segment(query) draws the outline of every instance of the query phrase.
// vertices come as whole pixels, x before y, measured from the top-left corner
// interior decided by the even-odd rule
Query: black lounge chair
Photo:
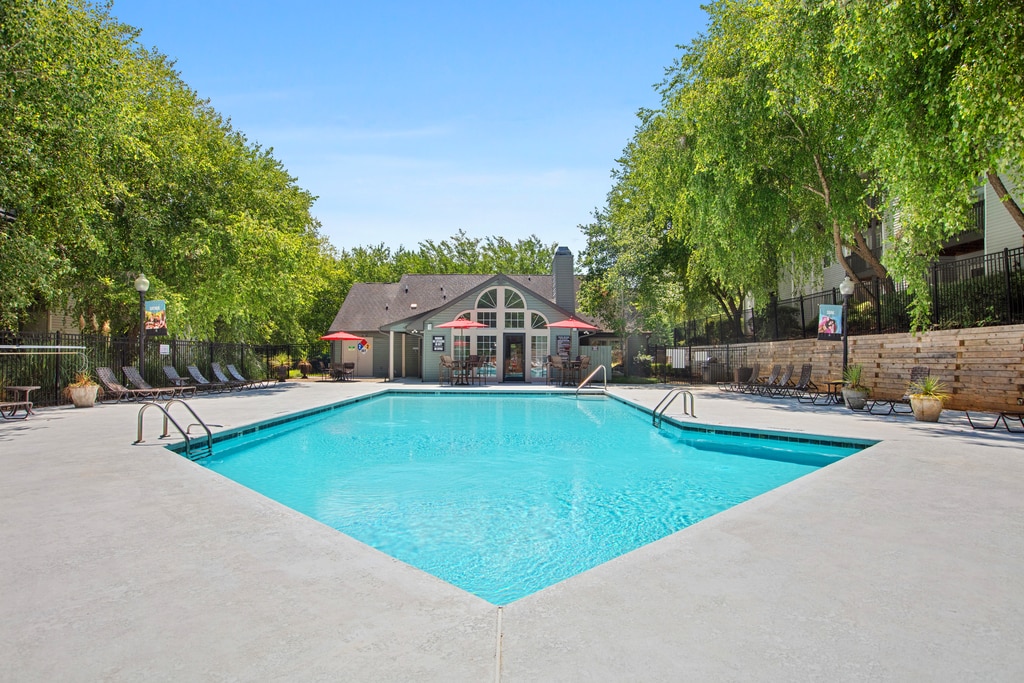
[[[761,390],[762,395],[770,397],[775,397],[783,395],[786,390],[792,386],[791,379],[794,368],[793,364],[789,364],[778,374],[774,383],[766,384]]]
[[[196,388],[192,386],[155,387],[145,381],[136,367],[132,366],[124,366],[122,370],[129,384],[136,389],[158,391],[162,392],[166,391],[170,391],[170,397],[177,397],[194,396],[196,392]]]
[[[734,379],[731,381],[716,382],[717,386],[720,391],[739,391],[739,384],[746,384],[750,379],[753,373],[753,368],[742,366],[734,370]]]
[[[753,390],[753,389],[757,384],[759,379],[760,363],[754,363],[751,367],[751,373],[749,377],[746,381],[737,382],[732,390],[745,393]]]
[[[101,402],[111,399],[115,402],[126,401],[169,399],[173,396],[173,389],[132,389],[120,383],[110,367],[96,367],[97,377],[103,389],[103,395]]]
[[[996,428],[1002,423],[1006,430],[1012,433],[1024,433],[1024,413],[1020,412],[1012,412],[1002,411],[996,417],[992,425],[976,424],[977,415],[973,419],[968,410],[964,412],[973,430],[991,430]],[[1018,422],[1022,428],[1019,430],[1011,427],[1012,420]]]
[[[744,389],[745,393],[756,393],[763,394],[767,387],[773,386],[776,382],[781,372],[781,364],[774,364],[768,376],[754,380],[752,374],[752,382]]]
[[[794,397],[800,402],[816,403],[817,399],[821,392],[819,388],[811,379],[812,371],[813,367],[812,364],[802,364],[800,376],[795,384],[784,392],[787,396]]]
[[[230,389],[236,389],[240,390],[250,388],[250,383],[247,381],[241,381],[228,378],[221,367],[219,363],[211,363],[211,371],[216,381],[227,386]]]
[[[910,380],[904,395],[898,399],[879,399],[874,401],[868,406],[867,411],[872,414],[885,415],[893,414],[902,415],[910,415],[914,413],[910,405],[910,394],[912,390],[912,386],[920,382],[929,375],[929,368],[926,366],[913,366],[911,369]],[[875,412],[875,408],[879,406],[884,407],[888,406],[888,410],[884,412]]]
[[[229,389],[225,384],[217,382],[211,382],[205,378],[199,370],[197,366],[193,365],[188,365],[187,370],[195,383],[197,389],[209,392],[214,391],[221,392]]]
[[[255,380],[251,380],[244,377],[233,364],[228,364],[226,368],[231,377],[236,381],[245,383],[249,388],[260,389],[270,386],[275,381],[270,379]]]

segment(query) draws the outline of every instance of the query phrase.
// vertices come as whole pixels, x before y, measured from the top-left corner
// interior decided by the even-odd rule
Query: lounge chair
[[[175,397],[194,396],[196,392],[196,388],[192,386],[155,387],[145,381],[136,367],[132,366],[124,366],[122,370],[129,384],[135,389],[157,391],[170,391],[170,397]]]
[[[168,399],[173,397],[173,389],[169,388],[163,389],[131,389],[119,382],[111,368],[107,367],[96,367],[97,377],[103,389],[103,398],[101,402],[111,398],[114,402],[127,401]]]
[[[270,379],[254,380],[256,379],[251,380],[244,377],[233,364],[228,364],[226,368],[231,377],[238,381],[247,383],[250,388],[256,388],[261,389],[269,386],[275,381]]]
[[[803,364],[801,368],[801,373],[796,383],[791,387],[785,391],[785,395],[797,398],[798,402],[816,403],[821,391],[811,379],[813,364]]]
[[[228,390],[228,386],[219,382],[211,382],[205,378],[199,370],[197,366],[193,365],[188,365],[187,370],[195,383],[197,389],[209,392],[214,391],[220,392]]]
[[[764,394],[767,388],[773,386],[777,381],[782,369],[781,364],[775,364],[767,377],[760,378],[755,382],[747,387],[746,393],[751,393]]]
[[[219,363],[211,363],[211,371],[215,379],[215,381],[225,385],[230,389],[235,389],[242,390],[251,386],[249,382],[245,380],[241,381],[228,378],[221,367]]]
[[[172,365],[163,365],[163,371],[169,382],[176,387],[191,387],[192,379],[180,376]]]
[[[793,364],[789,364],[778,374],[774,383],[766,384],[761,390],[762,395],[770,397],[775,397],[783,395],[786,390],[792,386],[791,379],[794,368]]]
[[[720,391],[738,391],[738,386],[742,383],[747,383],[750,379],[753,368],[744,366],[734,369],[734,377],[732,381],[723,381],[715,383]]]
[[[910,380],[903,396],[898,399],[878,399],[871,402],[867,409],[869,413],[881,415],[897,414],[900,415],[909,415],[914,413],[910,406],[910,399],[911,387],[920,382],[929,375],[929,368],[926,366],[913,366],[911,369]],[[875,412],[875,407],[889,407],[885,412]]]
[[[751,372],[750,376],[744,381],[743,380],[731,383],[731,386],[727,386],[725,390],[741,392],[748,392],[753,391],[758,382],[758,378],[760,367],[760,363],[755,363],[750,367]]]
[[[1013,433],[1024,433],[1024,413],[1003,411],[997,415],[992,425],[976,424],[977,414],[973,419],[969,412],[965,411],[967,418],[973,430],[989,430],[994,429],[1002,423],[1006,430]],[[1019,430],[1010,426],[1012,421],[1019,423],[1021,427]]]

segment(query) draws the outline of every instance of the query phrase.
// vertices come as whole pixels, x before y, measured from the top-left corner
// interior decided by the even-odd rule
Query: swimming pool
[[[496,604],[504,605],[684,528],[707,517],[820,468],[870,444],[860,442],[715,429],[681,428],[667,421],[661,430],[651,427],[649,413],[613,398],[502,394],[491,395],[389,393],[295,420],[285,420],[220,443],[202,465],[384,552]]]

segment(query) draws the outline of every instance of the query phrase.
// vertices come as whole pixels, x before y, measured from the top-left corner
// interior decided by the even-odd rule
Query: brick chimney
[[[568,247],[560,246],[555,251],[552,265],[553,299],[555,304],[575,314],[575,283],[573,255]]]

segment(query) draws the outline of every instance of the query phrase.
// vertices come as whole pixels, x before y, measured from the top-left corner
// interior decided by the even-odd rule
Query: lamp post
[[[848,366],[848,341],[849,319],[849,300],[855,289],[855,284],[848,275],[839,286],[839,290],[843,297],[843,313],[842,330],[843,352],[842,369],[844,377]]]
[[[138,364],[140,374],[144,374],[144,351],[145,329],[145,296],[151,282],[141,273],[134,281],[134,287],[139,294],[139,313],[140,319]]]

